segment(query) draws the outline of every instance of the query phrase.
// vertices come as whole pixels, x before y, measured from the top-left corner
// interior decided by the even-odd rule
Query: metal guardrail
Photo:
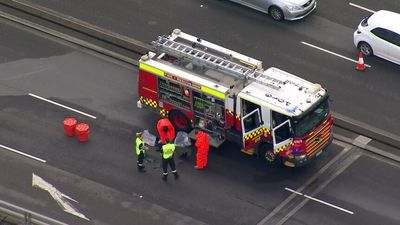
[[[68,224],[48,217],[33,211],[26,209],[5,201],[1,200],[0,201],[0,215],[5,215],[0,218],[1,223],[0,224],[10,224],[15,225],[19,224],[28,225],[68,225]]]

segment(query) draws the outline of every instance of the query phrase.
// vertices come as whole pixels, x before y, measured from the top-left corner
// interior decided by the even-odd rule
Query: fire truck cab
[[[218,147],[227,140],[235,142],[241,146],[241,151],[247,154],[260,156],[268,162],[276,162],[281,159],[284,165],[291,167],[302,166],[321,153],[324,148],[329,144],[332,138],[332,129],[333,121],[329,111],[328,98],[328,93],[321,85],[312,83],[294,75],[273,67],[264,70],[260,61],[225,48],[175,29],[169,36],[160,36],[152,44],[155,48],[155,52],[150,52],[140,58],[139,65],[138,88],[139,100],[137,104],[139,108],[148,107],[161,114],[169,117],[176,129],[188,132],[190,137],[194,138],[195,130],[202,130],[208,133],[211,146]]]

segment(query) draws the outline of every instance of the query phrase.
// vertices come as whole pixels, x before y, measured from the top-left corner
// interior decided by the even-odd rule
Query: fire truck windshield
[[[308,133],[315,127],[317,126],[328,116],[329,112],[329,107],[327,98],[319,104],[314,110],[309,112],[304,116],[299,119],[294,118],[296,119],[293,120],[295,136],[300,137],[304,136]]]

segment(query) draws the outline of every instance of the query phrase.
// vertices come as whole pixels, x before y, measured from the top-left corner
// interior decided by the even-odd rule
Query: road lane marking
[[[0,144],[0,147],[10,151],[24,156],[35,160],[39,161],[43,163],[47,163],[45,162],[47,161],[42,159],[28,154],[17,150],[6,146]]]
[[[285,191],[286,190],[298,195],[303,196],[303,194],[302,193],[289,188],[285,187]]]
[[[374,11],[365,7],[355,4],[350,2],[349,5],[350,5],[357,8],[367,11],[373,13],[377,12],[375,11]]]
[[[318,199],[307,195],[304,195],[304,197],[305,197],[318,202],[326,205],[337,209],[353,215],[355,213],[351,211],[338,206],[332,204]]]
[[[355,60],[339,54],[322,48],[306,42],[302,41],[301,42],[301,43],[308,46],[319,50],[333,55],[347,60],[355,63],[358,63],[358,60]],[[364,65],[367,67],[371,67],[370,65],[366,64]]]
[[[90,221],[90,219],[88,218],[83,214],[78,211],[72,204],[65,200],[66,199],[71,200],[77,203],[79,202],[75,200],[59,191],[59,190],[39,176],[33,173],[32,174],[32,186],[35,187],[39,188],[48,192],[64,211],[71,214],[86,220]]]
[[[332,165],[337,161],[351,149],[351,145],[345,148],[330,161],[315,174],[302,186],[296,190],[299,192],[303,191],[305,188],[311,184],[323,173]],[[282,202],[269,214],[256,224],[259,225],[263,225],[267,222],[283,209],[288,203],[296,197],[296,194],[293,193]]]
[[[78,113],[84,115],[93,119],[96,119],[96,117],[87,113],[85,113],[83,112],[72,108],[61,104],[47,99],[31,93],[28,94],[33,97],[47,102],[61,107]]]
[[[326,205],[337,209],[353,215],[355,213],[351,211],[338,206],[332,204],[316,198],[310,196],[296,191],[292,189],[286,187],[285,190],[289,191],[296,194],[304,197],[309,199]]]

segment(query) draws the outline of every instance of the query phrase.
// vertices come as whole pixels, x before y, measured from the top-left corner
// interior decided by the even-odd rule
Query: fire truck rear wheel
[[[169,113],[169,120],[170,120],[177,131],[181,131],[188,132],[192,129],[190,121],[186,115],[180,111],[178,110],[174,110]]]

